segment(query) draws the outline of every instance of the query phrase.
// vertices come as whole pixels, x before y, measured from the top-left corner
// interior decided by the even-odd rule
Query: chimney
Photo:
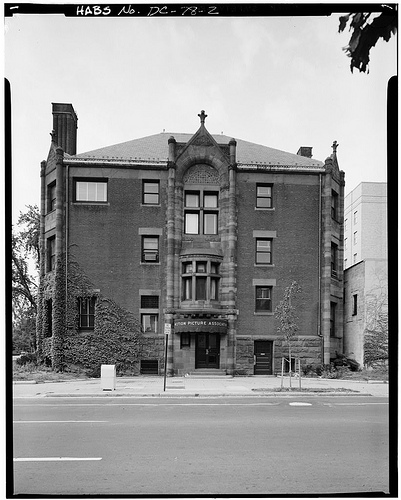
[[[304,156],[302,157],[312,158],[312,147],[300,147],[297,153],[297,155]]]
[[[52,103],[53,125],[53,129],[55,133],[55,143],[62,148],[64,152],[70,155],[76,155],[77,135],[77,123],[78,119],[73,107],[72,104],[64,103]]]

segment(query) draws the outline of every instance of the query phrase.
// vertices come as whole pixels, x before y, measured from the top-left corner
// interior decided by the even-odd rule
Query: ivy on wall
[[[121,307],[111,299],[103,296],[98,292],[73,258],[69,258],[68,265],[67,282],[65,270],[65,253],[57,258],[55,273],[45,274],[39,288],[39,304],[37,326],[38,354],[42,360],[50,358],[53,369],[58,371],[63,370],[70,365],[78,366],[84,369],[92,376],[99,376],[101,364],[115,364],[117,374],[138,372],[139,359],[142,354],[142,344],[147,343],[143,335],[141,325],[137,318],[130,312]],[[83,331],[79,330],[79,318],[78,299],[96,297],[94,329]],[[155,342],[153,351],[150,355],[153,359],[163,360],[163,342]],[[51,338],[45,338],[49,328],[48,321],[48,302],[51,298],[53,302],[52,328],[53,334]]]

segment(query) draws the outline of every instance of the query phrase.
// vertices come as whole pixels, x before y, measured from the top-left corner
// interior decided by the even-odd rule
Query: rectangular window
[[[357,236],[357,232],[354,232],[353,239],[354,244],[357,244],[358,239]]]
[[[141,298],[141,308],[144,309],[158,309],[159,307],[159,296],[155,295],[142,295]]]
[[[95,306],[96,300],[95,296],[90,298],[78,298],[79,316],[79,329],[94,329],[95,313]]]
[[[185,233],[188,234],[199,234],[199,213],[195,212],[196,213],[190,212],[186,212],[185,215]]]
[[[159,371],[158,366],[158,360],[148,359],[143,359],[141,360],[140,361],[140,374],[149,375],[158,375]]]
[[[344,249],[347,250],[347,245],[348,247],[347,242],[347,238],[345,238],[344,241]]]
[[[55,181],[48,186],[47,195],[47,212],[50,212],[56,209],[56,183]]]
[[[208,212],[204,212],[204,220],[203,222],[204,234],[217,234],[217,224],[218,218],[217,213]]]
[[[205,277],[201,277],[197,276],[196,279],[196,296],[195,300],[206,300],[206,284],[207,278]]]
[[[337,304],[335,302],[331,302],[330,305],[330,337],[335,337],[336,319],[336,308]]]
[[[181,343],[180,347],[181,349],[190,347],[190,333],[186,332],[182,333],[181,334]]]
[[[357,254],[356,252],[353,256],[353,263],[354,265],[357,261]]]
[[[211,281],[210,300],[219,300],[218,292],[219,280],[218,278],[211,277]]]
[[[142,262],[151,263],[155,263],[159,262],[159,236],[142,236]]]
[[[157,333],[158,329],[158,314],[141,314],[141,320],[143,331],[146,333]]]
[[[344,231],[347,231],[347,219],[345,219],[344,224]]]
[[[55,236],[53,236],[47,239],[47,271],[49,272],[54,270],[55,269],[56,261],[56,240]]]
[[[50,299],[46,301],[47,314],[46,312],[47,322],[45,336],[46,337],[52,337],[52,311],[52,299]]]
[[[160,185],[159,181],[151,181],[145,180],[147,181],[143,181],[143,196],[142,200],[143,204],[150,205],[159,205],[160,201]]]
[[[186,192],[185,195],[185,207],[188,208],[188,207],[193,208],[199,208],[199,193],[195,192]]]
[[[75,201],[80,202],[100,202],[102,203],[107,202],[107,180],[75,180]]]
[[[358,220],[358,211],[355,211],[354,214],[354,224],[357,224]]]
[[[331,273],[332,277],[337,277],[338,269],[338,246],[332,242],[331,247]]]
[[[184,277],[182,281],[183,288],[182,293],[182,300],[192,300],[192,277]]]
[[[355,294],[353,296],[353,309],[352,315],[355,316],[357,315],[358,301],[358,296],[359,295]]]
[[[332,217],[334,220],[338,220],[338,194],[333,190],[332,189],[331,206],[331,213]]]
[[[184,230],[185,234],[206,234],[211,235],[218,234],[218,192],[189,191],[185,191],[184,198]]]
[[[272,264],[272,239],[256,239],[256,264]]]
[[[273,204],[272,199],[272,191],[273,187],[272,185],[262,184],[257,184],[256,189],[257,193],[256,198],[256,207],[259,208],[272,208]]]
[[[256,286],[256,297],[255,312],[272,312],[272,287],[268,286]]]

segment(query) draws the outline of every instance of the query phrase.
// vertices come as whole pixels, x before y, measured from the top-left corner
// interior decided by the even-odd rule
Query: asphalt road
[[[269,397],[249,398],[146,398],[70,398],[16,399],[14,403],[13,447],[14,494],[61,495],[101,494],[105,495],[210,494],[244,495],[257,494],[315,494],[389,492],[389,445],[388,402],[386,398],[360,397],[314,397],[308,398]]]

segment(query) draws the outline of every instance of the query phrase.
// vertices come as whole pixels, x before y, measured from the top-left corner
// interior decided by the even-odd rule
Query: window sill
[[[153,265],[159,266],[162,264],[159,262],[142,262],[141,260],[140,265],[146,265],[144,266]]]
[[[79,206],[93,206],[91,205],[100,206],[110,206],[110,204],[109,202],[105,202],[87,201],[83,202],[79,201],[74,201],[73,200],[72,205]]]
[[[144,207],[153,207],[160,208],[161,206],[161,204],[149,204],[141,203],[141,205],[139,206]]]
[[[267,268],[271,268],[275,267],[275,264],[256,264],[255,262],[254,267],[258,268],[260,267]]]
[[[275,314],[272,312],[254,312],[254,316],[272,316]]]
[[[275,211],[275,207],[269,208],[255,207],[255,210],[258,211]]]

